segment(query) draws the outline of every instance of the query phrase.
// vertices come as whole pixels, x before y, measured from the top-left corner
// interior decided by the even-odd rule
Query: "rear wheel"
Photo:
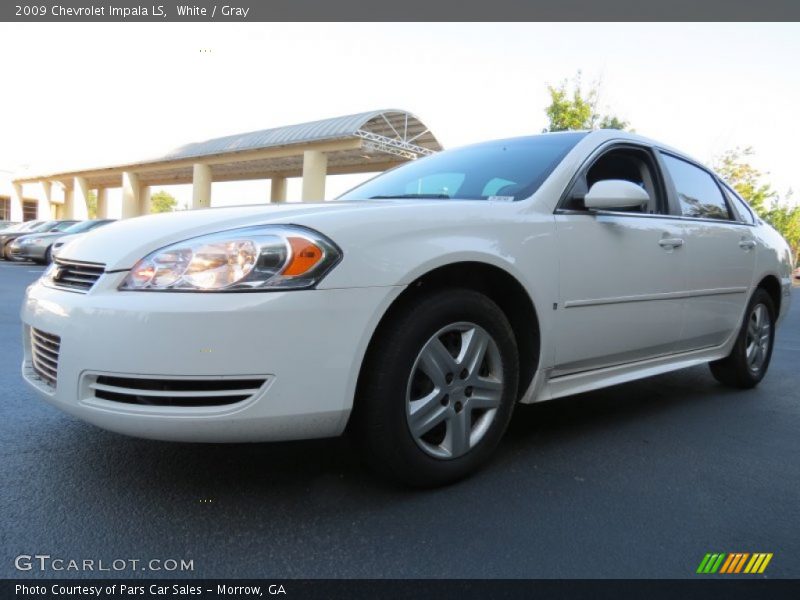
[[[5,260],[11,260],[11,253],[10,246],[11,242],[9,242],[4,245],[2,253],[2,258]]]
[[[749,302],[739,334],[731,352],[726,358],[709,363],[713,375],[719,382],[729,386],[748,389],[757,385],[766,374],[771,359],[774,337],[775,309],[771,298],[765,290],[758,288]]]
[[[470,290],[450,289],[414,300],[377,332],[361,377],[352,430],[367,462],[377,471],[411,485],[432,486],[447,484],[464,477],[479,467],[498,445],[510,419],[517,393],[518,353],[513,332],[502,310],[486,296]]]

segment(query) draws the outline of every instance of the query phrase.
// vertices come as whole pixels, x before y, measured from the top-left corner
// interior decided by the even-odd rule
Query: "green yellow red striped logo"
[[[702,574],[763,574],[773,557],[773,553],[707,553],[702,560],[695,573]]]

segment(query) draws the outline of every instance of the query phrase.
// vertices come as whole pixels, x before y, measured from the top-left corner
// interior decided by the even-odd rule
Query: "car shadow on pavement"
[[[80,462],[80,479],[101,478],[104,486],[113,488],[117,485],[154,488],[157,494],[190,493],[214,495],[237,492],[266,498],[279,490],[283,496],[301,495],[313,488],[338,488],[344,486],[388,494],[402,493],[404,489],[373,475],[365,469],[348,438],[248,444],[198,444],[161,442],[131,438],[98,429],[72,419],[69,428],[58,436],[65,443],[91,447],[91,451],[75,450],[90,459]],[[518,406],[504,440],[487,470],[502,468],[510,461],[524,461],[529,452],[536,452],[538,462],[546,461],[549,450],[568,451],[573,441],[604,434],[611,428],[618,436],[642,423],[667,412],[679,419],[684,406],[720,402],[720,397],[738,394],[716,384],[704,368],[697,368],[538,404]]]

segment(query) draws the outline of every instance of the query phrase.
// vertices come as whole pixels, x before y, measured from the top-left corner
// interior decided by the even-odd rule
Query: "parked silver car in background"
[[[12,254],[12,243],[17,239],[29,233],[45,233],[53,231],[62,231],[66,229],[77,222],[76,220],[50,220],[52,221],[39,222],[39,224],[31,228],[23,227],[12,231],[8,230],[0,232],[0,253],[5,260],[14,260],[15,258]]]
[[[12,258],[31,260],[38,263],[48,264],[52,261],[54,244],[62,238],[84,233],[113,222],[113,219],[102,219],[77,222],[65,229],[53,231],[46,233],[36,233],[23,236],[12,242],[10,251]]]

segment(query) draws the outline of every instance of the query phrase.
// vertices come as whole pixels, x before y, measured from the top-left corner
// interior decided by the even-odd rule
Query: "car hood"
[[[9,233],[0,233],[0,242],[4,243],[29,235],[36,235],[29,232],[11,232]]]
[[[58,237],[57,241],[63,245],[86,234],[87,232],[80,232],[82,233],[67,234],[63,234]]]
[[[65,235],[63,232],[44,232],[46,233],[33,234],[29,233],[22,236],[17,240],[21,242],[24,239],[39,239],[45,241],[53,241],[56,239]]]
[[[235,228],[266,224],[291,224],[308,226],[330,235],[327,225],[336,230],[336,223],[359,221],[366,211],[375,213],[369,218],[390,219],[395,211],[414,211],[424,207],[458,204],[462,201],[379,200],[369,201],[306,203],[216,208],[157,214],[118,221],[81,235],[60,251],[60,258],[64,259],[105,264],[107,271],[126,270],[132,268],[138,260],[159,248],[194,237]],[[465,203],[486,205],[485,201],[463,201]]]

